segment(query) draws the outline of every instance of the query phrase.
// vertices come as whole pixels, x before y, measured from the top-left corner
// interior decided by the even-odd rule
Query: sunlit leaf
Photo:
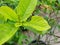
[[[16,32],[18,29],[18,28],[13,25],[15,24],[10,23],[6,23],[2,22],[4,23],[0,23],[0,45],[4,43],[10,39]]]
[[[3,17],[4,15],[5,20],[9,19],[10,20],[14,21],[18,21],[18,17],[16,13],[10,8],[7,6],[1,6],[0,9],[0,13]]]
[[[47,22],[43,17],[39,16],[33,16],[30,22],[27,22],[23,24],[24,26],[25,27],[31,29],[29,28],[34,29],[37,31],[46,31],[51,28]]]
[[[16,11],[19,16],[21,21],[26,21],[28,17],[29,18],[32,14],[32,13],[34,10],[36,6],[37,2],[37,0],[20,0],[19,4],[18,5],[15,10],[16,10]]]

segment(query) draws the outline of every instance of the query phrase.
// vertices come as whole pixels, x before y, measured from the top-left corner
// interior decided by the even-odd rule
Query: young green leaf
[[[37,3],[37,0],[20,0],[19,4],[18,5],[15,10],[16,10],[17,13],[20,17],[21,22],[22,21],[26,21],[28,19],[26,18],[30,18],[29,17],[32,13],[34,10]]]
[[[0,23],[0,45],[1,45],[11,38],[16,32],[18,28],[16,28],[13,24],[7,23]]]
[[[0,15],[4,16],[5,20],[9,19],[10,20],[14,21],[18,21],[18,17],[16,13],[10,8],[7,6],[1,6],[0,9]]]
[[[34,29],[37,31],[48,31],[46,30],[50,29],[50,27],[47,22],[43,17],[39,16],[33,16],[31,20],[32,21],[27,22],[23,24],[25,26],[23,27]]]

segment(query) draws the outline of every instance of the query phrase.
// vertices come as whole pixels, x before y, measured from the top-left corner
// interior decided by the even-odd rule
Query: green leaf
[[[3,23],[4,21],[4,19],[2,15],[0,15],[0,23]]]
[[[25,28],[26,26],[27,30],[29,28],[30,30],[30,28],[39,32],[40,30],[40,32],[43,31],[41,32],[46,31],[51,28],[48,24],[47,22],[43,17],[39,16],[33,16],[31,20],[32,21],[27,22],[23,24]]]
[[[1,45],[10,39],[16,32],[18,28],[16,27],[11,23],[6,23],[2,22],[4,23],[0,23],[0,45]]]
[[[21,33],[19,37],[18,44],[22,45],[22,41],[28,37],[20,32]]]
[[[26,21],[28,17],[29,18],[32,14],[32,13],[34,10],[36,6],[37,2],[37,0],[20,0],[19,4],[18,5],[15,10],[16,10],[17,13],[20,17],[21,22],[22,21]]]
[[[47,0],[51,3],[56,2],[56,0]]]
[[[18,21],[18,17],[16,13],[10,8],[7,6],[1,6],[0,9],[0,15],[4,16],[5,20],[9,19],[10,20],[14,21]]]

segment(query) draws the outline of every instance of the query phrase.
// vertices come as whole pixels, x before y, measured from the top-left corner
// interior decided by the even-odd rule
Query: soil
[[[29,45],[48,45],[46,43],[42,41],[37,41],[36,40],[32,41]]]

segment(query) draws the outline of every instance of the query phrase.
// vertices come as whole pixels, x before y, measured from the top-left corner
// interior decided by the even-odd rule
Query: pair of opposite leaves
[[[40,17],[40,16],[32,16],[31,20],[29,22],[26,21],[30,17],[36,6],[37,3],[37,0],[20,0],[19,4],[18,4],[18,6],[16,7],[15,11],[13,10],[9,7],[8,6],[2,6],[0,7],[0,45],[1,45],[6,42],[7,40],[9,40],[16,32],[18,30],[19,26],[24,26],[26,28],[31,30],[33,29],[34,32],[35,30],[39,32],[44,32],[44,31],[47,31],[50,27],[47,22],[43,17]],[[24,22],[23,25],[22,25],[22,22]],[[9,21],[7,21],[9,19]],[[34,30],[34,29],[36,29]],[[25,22],[24,21],[25,21]],[[17,27],[16,27],[17,26]]]

